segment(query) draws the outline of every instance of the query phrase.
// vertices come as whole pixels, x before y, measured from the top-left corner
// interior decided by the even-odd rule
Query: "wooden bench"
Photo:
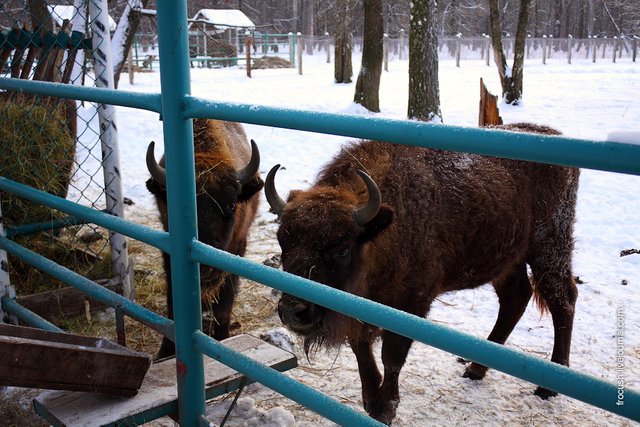
[[[131,398],[124,398],[92,393],[61,391],[44,391],[33,401],[36,412],[54,426],[98,426],[139,425],[167,415],[173,416],[177,415],[177,387],[175,365],[175,359],[171,358],[152,365],[147,374],[137,395]],[[280,371],[285,371],[297,366],[296,356],[250,335],[238,335],[222,341],[225,345],[263,364]],[[242,383],[249,384],[253,381],[223,364],[205,356],[205,386],[207,399],[238,389]]]

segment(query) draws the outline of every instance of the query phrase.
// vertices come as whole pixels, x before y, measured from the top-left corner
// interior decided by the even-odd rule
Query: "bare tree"
[[[514,48],[514,59],[512,68],[508,67],[502,43],[502,29],[500,12],[498,6],[498,0],[489,0],[490,12],[491,34],[492,42],[494,53],[494,60],[498,69],[502,88],[502,96],[507,104],[517,105],[521,101],[523,90],[523,77],[524,55],[529,7],[532,0],[520,0],[520,8]]]
[[[375,112],[379,112],[379,88],[382,69],[383,51],[383,27],[382,0],[364,0],[364,22],[363,49],[361,65],[361,69],[357,80],[354,101],[362,105],[369,110]]]
[[[409,38],[409,87],[408,118],[413,119],[442,122],[442,117],[440,109],[438,72],[437,33],[436,0],[412,0],[411,15]]]
[[[336,3],[334,11],[335,22],[334,37],[335,46],[334,63],[334,75],[336,83],[351,83],[351,79],[353,74],[352,67],[352,37],[351,18],[354,0],[344,0]]]

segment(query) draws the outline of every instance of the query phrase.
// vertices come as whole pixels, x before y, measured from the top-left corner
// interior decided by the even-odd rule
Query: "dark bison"
[[[256,213],[263,182],[258,173],[260,159],[256,144],[251,140],[251,149],[242,126],[238,123],[205,119],[193,120],[197,203],[198,231],[199,241],[239,256],[244,256],[247,242],[247,235]],[[213,314],[213,338],[220,340],[229,337],[231,311],[238,285],[238,277],[212,267],[202,265],[200,269],[203,311]],[[148,146],[146,162],[152,177],[146,183],[148,189],[155,197],[164,229],[168,232],[166,177],[164,169],[164,157],[157,164],[154,154],[154,142]],[[169,317],[173,318],[172,288],[171,283],[170,257],[165,253],[163,259],[167,282],[167,309]],[[175,354],[174,342],[164,338],[158,354],[158,359]]]
[[[579,169],[369,141],[362,141],[345,149],[323,169],[314,185],[306,191],[293,191],[286,202],[277,195],[274,185],[275,166],[268,174],[265,186],[267,199],[281,220],[277,235],[282,251],[282,265],[284,270],[419,316],[426,316],[435,297],[445,292],[474,288],[491,281],[501,303],[496,323],[487,339],[503,344],[523,313],[533,293],[541,308],[551,312],[555,333],[552,362],[569,365],[570,342],[577,290],[572,274],[573,229]],[[362,386],[363,405],[369,415],[385,423],[393,421],[399,400],[398,377],[412,343],[411,339],[377,328],[285,293],[277,304],[280,318],[287,327],[304,337],[305,350],[323,345],[338,346],[347,341],[356,355]],[[517,124],[500,127],[504,129],[550,134],[559,134],[550,128],[527,124]],[[384,376],[379,372],[372,353],[372,343],[377,336],[382,336],[382,357]],[[488,368],[472,362],[463,376],[474,379],[482,379]],[[536,394],[544,398],[554,395],[551,391],[538,387]],[[527,275],[527,263],[531,267],[532,281]]]

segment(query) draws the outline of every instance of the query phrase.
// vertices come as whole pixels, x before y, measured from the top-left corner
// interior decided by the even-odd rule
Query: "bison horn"
[[[147,167],[152,177],[162,186],[166,188],[166,170],[161,166],[157,163],[154,154],[155,141],[151,141],[148,147],[146,157],[146,161]]]
[[[251,140],[251,147],[252,149],[251,158],[248,164],[242,169],[237,171],[238,180],[242,186],[247,183],[253,179],[258,171],[260,163],[260,154],[257,145],[254,140]]]
[[[381,206],[381,194],[379,188],[375,182],[371,177],[361,170],[357,170],[358,175],[362,178],[366,185],[368,192],[368,201],[366,205],[354,211],[353,215],[353,219],[361,226],[366,224],[376,216]]]
[[[265,195],[268,202],[272,210],[276,215],[280,216],[286,204],[286,203],[278,194],[275,188],[274,182],[274,178],[276,173],[280,167],[278,163],[270,170],[266,178],[265,185]]]

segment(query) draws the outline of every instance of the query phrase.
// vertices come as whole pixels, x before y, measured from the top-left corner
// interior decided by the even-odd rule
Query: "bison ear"
[[[159,184],[155,179],[151,178],[146,181],[146,186],[149,192],[155,195],[156,196],[163,196],[163,194],[166,198],[166,189]]]
[[[389,226],[393,222],[393,218],[395,214],[394,209],[385,204],[382,204],[376,216],[370,221],[364,225],[365,230],[358,238],[359,240],[364,242],[373,240]]]
[[[264,187],[264,182],[257,174],[255,177],[245,184],[242,187],[238,196],[238,201],[241,202],[247,201]]]

